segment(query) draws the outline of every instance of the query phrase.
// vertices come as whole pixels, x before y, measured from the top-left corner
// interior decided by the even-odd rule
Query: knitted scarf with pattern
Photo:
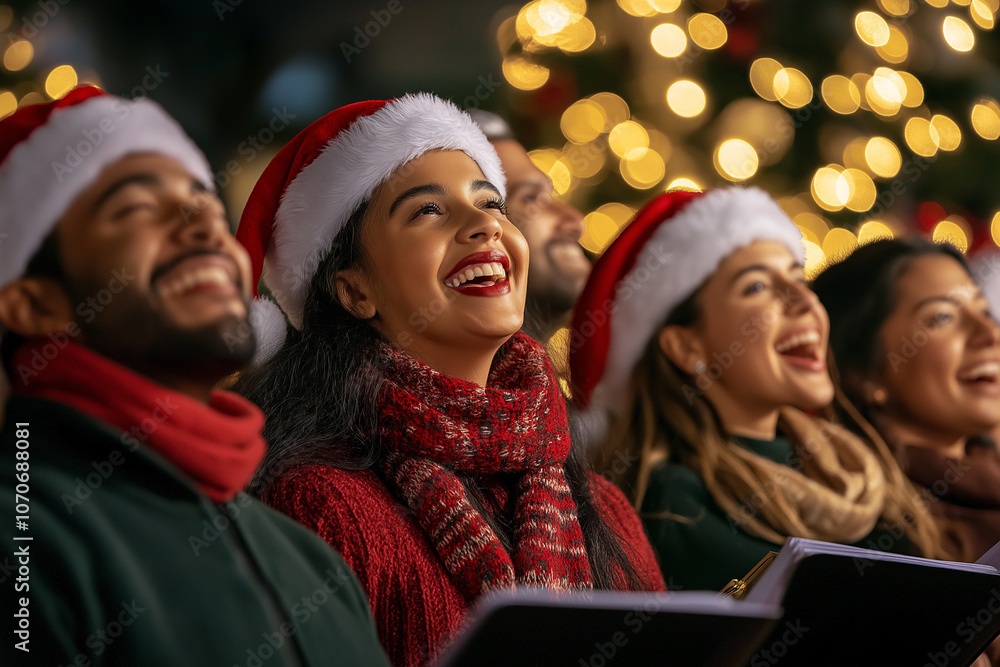
[[[543,346],[519,332],[502,348],[494,362],[486,387],[442,374],[388,345],[383,346],[387,361],[381,397],[380,438],[385,455],[381,466],[390,485],[394,485],[437,551],[453,581],[470,602],[489,591],[520,585],[535,585],[555,589],[590,589],[592,584],[589,562],[574,500],[563,469],[570,447],[566,412],[553,367]],[[513,554],[507,551],[484,517],[472,506],[456,471],[481,475],[504,472],[516,473]]]

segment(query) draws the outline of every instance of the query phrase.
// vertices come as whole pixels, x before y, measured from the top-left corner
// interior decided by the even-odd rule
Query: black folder
[[[531,589],[492,595],[473,611],[474,623],[440,660],[439,667],[491,667],[495,666],[582,667],[628,666],[737,667],[745,664],[782,612],[778,606],[726,599],[710,592],[683,592],[671,594],[607,593],[555,593]]]
[[[832,667],[846,666],[967,667],[1000,633],[1000,576],[995,569],[979,565],[901,557],[856,548],[848,553],[807,553],[792,562],[780,600],[785,613],[746,664],[750,667]],[[781,585],[769,594],[759,587],[766,585],[764,577],[745,600],[773,601]],[[839,552],[849,548],[832,545]]]

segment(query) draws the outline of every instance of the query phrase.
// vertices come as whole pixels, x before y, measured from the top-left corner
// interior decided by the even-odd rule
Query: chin
[[[835,391],[832,385],[823,387],[805,388],[797,393],[796,400],[789,404],[806,411],[819,409],[830,405],[833,401],[835,395]]]

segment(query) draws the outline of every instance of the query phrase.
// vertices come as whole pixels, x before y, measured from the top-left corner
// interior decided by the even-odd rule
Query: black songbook
[[[711,592],[682,592],[659,594],[595,592],[560,593],[538,589],[523,589],[489,595],[474,608],[471,626],[442,657],[438,667],[508,667],[512,665],[547,667],[654,666],[674,665],[686,667],[743,667],[782,613],[778,606],[730,599]]]
[[[997,569],[1000,552],[1000,544],[974,564],[918,558],[791,537],[746,597],[744,601],[783,606],[784,614],[748,661],[750,667],[799,666],[863,666],[968,667],[1000,633],[1000,574]]]

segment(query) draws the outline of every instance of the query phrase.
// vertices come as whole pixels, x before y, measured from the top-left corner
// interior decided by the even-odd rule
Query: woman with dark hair
[[[518,332],[523,320],[528,256],[524,239],[506,217],[503,198],[504,179],[495,151],[469,117],[449,103],[427,94],[385,102],[360,103],[336,110],[302,132],[271,162],[249,200],[237,234],[289,322],[285,343],[265,344],[275,356],[239,379],[235,388],[264,409],[269,451],[252,487],[265,501],[316,531],[334,545],[356,572],[368,594],[382,641],[395,664],[421,664],[433,658],[464,624],[470,604],[486,592],[524,584],[559,589],[665,589],[652,551],[632,508],[613,486],[588,472],[571,451],[564,400],[544,347]],[[256,323],[266,339],[285,332],[284,321],[272,306]]]
[[[801,232],[761,189],[725,188],[704,193],[669,192],[646,205],[597,262],[575,312],[570,342],[574,398],[584,409],[611,411],[612,425],[595,467],[615,471],[615,461],[634,461],[617,480],[639,511],[671,587],[718,589],[749,572],[769,551],[776,551],[791,536],[936,556],[937,527],[886,448],[871,448],[848,430],[811,415],[830,404],[835,391],[825,365],[829,322],[821,304],[805,284]]]
[[[846,424],[871,423],[888,443],[934,514],[947,520],[952,530],[947,543],[952,557],[973,561],[1000,540],[1000,455],[986,434],[1000,423],[1000,329],[962,254],[955,247],[914,238],[877,241],[860,247],[847,258],[822,271],[812,286],[831,316],[831,348],[845,393],[860,414],[841,410]]]

